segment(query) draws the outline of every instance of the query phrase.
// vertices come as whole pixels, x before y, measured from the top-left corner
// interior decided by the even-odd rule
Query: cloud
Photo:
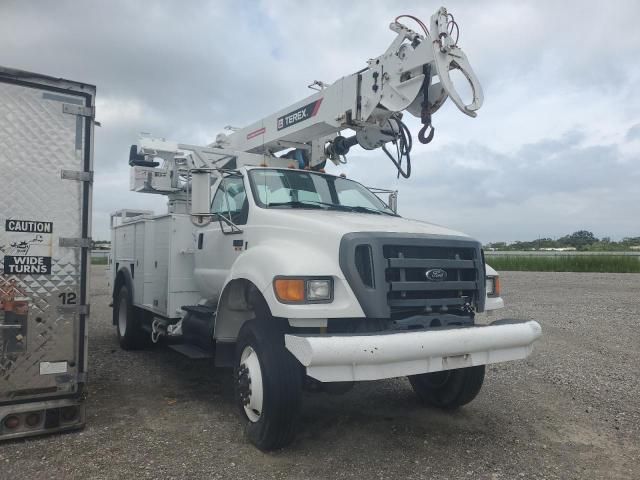
[[[625,137],[627,141],[640,140],[640,124],[635,124],[637,125],[632,126],[627,132]]]
[[[330,168],[334,173],[343,171],[369,185],[399,187],[401,210],[408,215],[435,221],[468,232],[483,240],[524,239],[540,235],[559,235],[587,227],[602,235],[638,235],[638,210],[637,167],[640,108],[640,65],[629,60],[640,55],[640,40],[635,25],[640,9],[636,1],[620,1],[612,8],[594,0],[582,2],[514,2],[496,0],[484,2],[462,1],[449,6],[461,26],[460,42],[483,84],[486,99],[477,119],[466,118],[449,102],[435,115],[436,138],[430,146],[415,145],[413,176],[409,181],[396,181],[393,168],[382,152],[364,152],[354,147],[348,166]],[[0,3],[0,62],[4,65],[97,84],[98,88],[97,119],[104,125],[96,130],[95,165],[96,171],[94,237],[108,237],[108,212],[121,208],[164,208],[164,198],[128,192],[128,148],[142,131],[187,143],[209,144],[226,124],[243,126],[309,95],[306,85],[316,79],[329,82],[363,68],[367,59],[382,53],[394,37],[387,24],[399,13],[415,13],[427,21],[432,11],[416,0],[399,6],[388,2],[345,3],[337,0],[321,2],[275,1],[225,2],[160,0],[149,4],[122,0],[77,2],[64,0],[54,2],[6,0]],[[406,116],[407,123],[416,134],[419,122]]]
[[[584,228],[603,236],[621,237],[637,230],[640,216],[640,165],[633,156],[622,152],[617,144],[590,145],[588,135],[575,129],[559,137],[526,144],[506,153],[477,143],[454,143],[412,158],[413,174],[410,180],[389,179],[395,169],[388,159],[378,158],[363,168],[368,159],[363,157],[353,161],[348,170],[350,178],[366,178],[372,186],[396,188],[400,191],[400,213],[408,217],[425,219],[466,231],[484,241],[525,239],[543,236],[559,236]]]

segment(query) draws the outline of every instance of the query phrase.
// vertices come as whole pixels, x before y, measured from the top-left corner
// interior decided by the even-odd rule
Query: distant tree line
[[[581,230],[568,235],[566,235],[555,240],[550,238],[541,238],[531,241],[516,241],[511,243],[501,242],[495,242],[485,245],[485,249],[494,250],[533,250],[563,248],[574,248],[579,251],[619,251],[632,250],[632,247],[640,247],[640,237],[625,237],[620,242],[612,241],[610,237],[597,238],[591,231]]]

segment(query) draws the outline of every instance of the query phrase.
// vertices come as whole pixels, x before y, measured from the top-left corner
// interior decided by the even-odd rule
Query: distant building
[[[561,251],[559,252],[566,251],[576,251],[576,248],[574,247],[544,247],[546,248],[541,248],[538,250],[543,251]]]

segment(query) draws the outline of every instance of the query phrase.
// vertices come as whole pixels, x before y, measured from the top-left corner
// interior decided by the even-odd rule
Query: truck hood
[[[292,229],[323,234],[331,233],[341,236],[347,233],[356,232],[373,232],[402,233],[459,236],[469,238],[466,234],[438,225],[422,221],[393,216],[363,213],[315,210],[271,209],[261,209],[261,214],[268,223],[281,225]]]

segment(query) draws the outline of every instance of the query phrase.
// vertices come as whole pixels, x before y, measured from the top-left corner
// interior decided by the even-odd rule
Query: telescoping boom
[[[329,159],[336,161],[356,143],[368,150],[380,147],[397,139],[402,134],[400,113],[406,111],[421,119],[424,126],[418,138],[426,144],[432,135],[431,116],[449,97],[464,114],[475,117],[483,101],[482,89],[464,53],[450,33],[458,31],[454,18],[443,6],[431,18],[430,32],[423,23],[416,19],[423,30],[420,34],[399,23],[400,17],[390,24],[390,29],[396,33],[396,37],[383,54],[369,60],[365,68],[351,75],[345,76],[329,86],[317,81],[318,92],[229,135],[220,134],[213,145],[247,152],[270,154],[292,147],[300,148],[311,153],[310,166],[314,167]],[[456,90],[450,76],[451,69],[459,69],[470,82],[473,98],[471,103],[465,104]],[[355,137],[345,139],[336,133],[346,129],[356,130]]]
[[[396,165],[399,173],[408,178],[411,172],[410,154],[412,143],[411,133],[401,119],[404,111],[420,119],[423,125],[417,137],[423,143],[430,142],[434,134],[432,116],[449,97],[463,114],[475,117],[483,102],[482,88],[465,54],[458,45],[459,29],[452,14],[442,7],[432,15],[429,29],[416,17],[401,14],[389,27],[397,35],[384,53],[367,61],[366,67],[329,85],[317,80],[309,86],[317,92],[243,128],[228,127],[233,133],[220,133],[208,148],[176,144],[147,137],[141,138],[138,146],[132,149],[132,165],[145,168],[138,175],[146,183],[150,167],[161,171],[231,165],[228,160],[233,156],[237,167],[244,163],[271,165],[278,153],[287,150],[285,157],[296,162],[297,168],[322,169],[328,159],[336,164],[346,162],[345,155],[356,144],[367,150],[382,148]],[[450,72],[458,69],[469,82],[472,94],[471,103],[465,103],[452,82]],[[138,185],[137,190],[151,193],[176,194],[178,174],[168,187],[156,174],[147,190]],[[421,32],[413,31],[399,21],[403,18],[414,20],[421,28]],[[145,157],[159,157],[170,163],[159,169]],[[355,134],[345,137],[339,133],[349,129]],[[258,156],[237,158],[240,152]],[[387,149],[390,143],[398,148]]]

